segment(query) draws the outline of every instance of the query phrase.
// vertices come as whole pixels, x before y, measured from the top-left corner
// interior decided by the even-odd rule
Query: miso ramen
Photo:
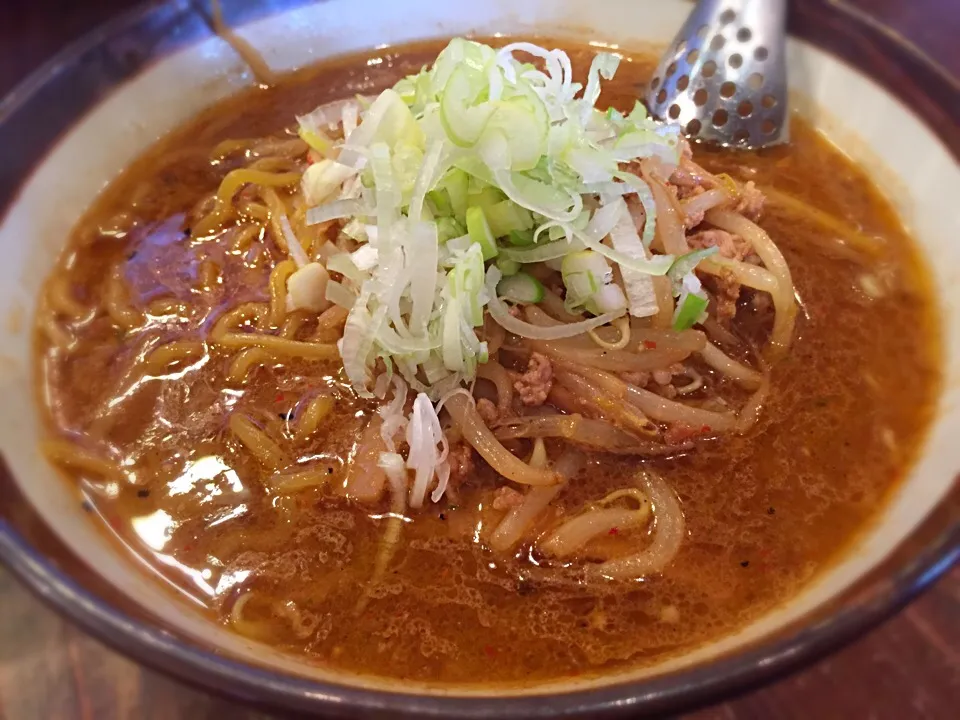
[[[910,468],[929,424],[940,377],[932,296],[916,249],[873,182],[803,120],[794,118],[790,144],[753,153],[713,150],[689,144],[679,128],[650,119],[637,100],[653,66],[649,59],[546,41],[500,46],[457,40],[341,59],[278,79],[219,103],[159,142],[109,186],[77,227],[43,292],[37,325],[37,376],[49,434],[43,450],[69,476],[94,520],[215,620],[244,635],[331,669],[448,684],[533,682],[649,665],[728,635],[794,595],[853,541]]]

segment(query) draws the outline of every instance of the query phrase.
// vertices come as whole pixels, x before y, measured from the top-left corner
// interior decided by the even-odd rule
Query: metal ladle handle
[[[787,0],[700,0],[661,59],[647,92],[646,101],[652,114],[663,120],[680,124],[690,138],[741,148],[755,148],[788,141],[787,79],[785,53]]]

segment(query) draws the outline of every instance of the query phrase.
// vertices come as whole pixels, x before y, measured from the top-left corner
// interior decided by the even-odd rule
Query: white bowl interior
[[[207,622],[186,602],[139,581],[143,567],[108,541],[81,510],[77,500],[37,451],[39,423],[31,367],[31,323],[39,287],[75,221],[128,162],[155,140],[208,105],[250,82],[243,65],[222,41],[213,38],[163,59],[117,91],[72,128],[29,180],[0,228],[5,263],[0,264],[0,308],[8,326],[0,338],[0,447],[27,498],[67,545],[77,548],[90,565],[131,598],[188,635],[228,653],[290,673],[332,679],[330,672],[310,667]],[[939,412],[922,457],[875,526],[843,560],[817,578],[799,597],[736,634],[644,673],[658,673],[699,662],[760,639],[835,596],[891,552],[947,493],[960,463],[960,309],[960,213],[943,213],[952,206],[951,192],[960,186],[960,168],[932,132],[887,92],[846,65],[807,44],[791,40],[788,56],[796,105],[848,153],[896,191],[891,198],[930,260],[940,297],[947,376]],[[352,0],[348,2],[324,2],[264,19],[241,30],[276,69],[292,69],[335,55],[371,47],[467,33],[568,36],[631,48],[670,41],[691,6],[680,0],[525,0],[492,0],[473,4]],[[336,676],[340,681],[383,686],[383,681]],[[609,683],[627,678],[622,674],[587,683]],[[407,682],[400,690],[418,689]]]

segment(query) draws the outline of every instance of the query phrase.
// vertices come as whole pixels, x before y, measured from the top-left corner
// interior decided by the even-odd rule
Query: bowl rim
[[[788,673],[843,646],[898,611],[960,559],[960,519],[948,520],[946,529],[931,540],[908,538],[903,545],[920,545],[920,550],[901,560],[884,578],[814,623],[698,665],[666,674],[599,688],[543,695],[471,696],[417,695],[356,687],[292,676],[221,656],[127,614],[79,584],[34,546],[0,513],[0,561],[24,585],[48,606],[109,646],[148,667],[196,687],[255,705],[335,716],[375,715],[396,717],[521,718],[644,715],[688,709],[748,689]],[[858,17],[825,0],[810,0],[791,22],[791,30],[856,66],[855,51],[842,52],[838,44],[810,32],[814,14],[827,14],[815,21],[854,23],[861,40],[887,50],[892,63],[908,68],[921,92],[932,102],[924,122],[939,135],[956,157],[960,155],[956,97],[960,97],[960,85],[918,49],[867,16]],[[90,51],[119,36],[162,19],[166,12],[197,12],[189,1],[170,0],[160,3],[146,2],[116,17],[73,42],[21,81],[0,103],[0,127],[38,95],[51,80]],[[158,46],[146,62],[199,38],[184,36]],[[266,3],[269,12],[282,10],[298,2],[275,1]],[[953,127],[929,121],[938,114],[954,120]],[[127,69],[126,78],[140,71],[147,62]],[[18,187],[34,168],[28,168],[24,177],[15,178]],[[960,477],[954,481],[953,496],[957,495]],[[100,98],[87,98],[91,107]]]

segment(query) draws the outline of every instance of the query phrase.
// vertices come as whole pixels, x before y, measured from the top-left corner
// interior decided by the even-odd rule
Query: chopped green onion
[[[704,297],[694,294],[686,294],[678,307],[674,317],[673,326],[674,330],[686,330],[692,327],[699,322],[701,317],[706,310],[709,301]]]
[[[510,276],[516,274],[522,268],[522,264],[517,261],[500,254],[496,260],[496,265],[500,270],[504,276]]]
[[[473,178],[468,192],[467,199],[468,205],[482,208],[486,214],[488,209],[506,200],[506,196],[498,189],[490,185],[483,183],[479,183]]]
[[[300,127],[298,134],[303,141],[314,150],[318,152],[325,157],[330,157],[334,148],[334,144],[332,140],[325,135],[319,128],[311,129]]]
[[[499,252],[494,238],[484,213],[480,207],[468,207],[466,214],[466,220],[467,232],[472,243],[479,245],[484,260],[488,260],[497,256]]]
[[[511,230],[507,236],[507,240],[511,245],[519,247],[527,247],[534,244],[534,232],[531,230]]]
[[[461,147],[469,147],[476,143],[496,109],[492,103],[480,101],[486,90],[486,75],[481,71],[466,64],[458,64],[453,70],[441,95],[440,104],[440,117],[443,128],[452,142]]]
[[[431,206],[435,217],[444,217],[454,215],[449,193],[444,188],[439,188],[426,193],[426,197]]]
[[[667,275],[673,283],[675,288],[675,294],[679,294],[680,288],[683,278],[695,269],[700,261],[715,254],[720,251],[718,247],[708,247],[687,253],[676,258],[668,271]]]
[[[464,226],[459,221],[452,217],[440,217],[436,222],[439,242],[444,243],[452,239],[464,235],[466,231]]]
[[[510,200],[505,200],[484,208],[484,214],[487,219],[494,237],[505,237],[516,231],[527,231],[533,228],[534,221],[531,213]]]
[[[442,183],[448,194],[453,215],[459,219],[464,220],[468,204],[468,199],[469,175],[462,170],[454,168],[449,171],[445,177]]]
[[[605,285],[592,295],[586,303],[585,308],[591,313],[595,315],[600,315],[613,312],[622,312],[626,309],[628,305],[626,297],[620,286],[614,283]]]
[[[596,293],[606,284],[612,280],[612,270],[604,257],[598,253],[588,250],[567,254],[563,259],[561,267],[561,273],[565,287],[567,291],[565,303],[570,310],[582,308],[592,296]]]
[[[524,272],[518,272],[514,275],[501,279],[497,286],[497,296],[503,299],[518,303],[527,304],[537,303],[543,300],[545,293],[545,289],[541,282],[532,276]]]

